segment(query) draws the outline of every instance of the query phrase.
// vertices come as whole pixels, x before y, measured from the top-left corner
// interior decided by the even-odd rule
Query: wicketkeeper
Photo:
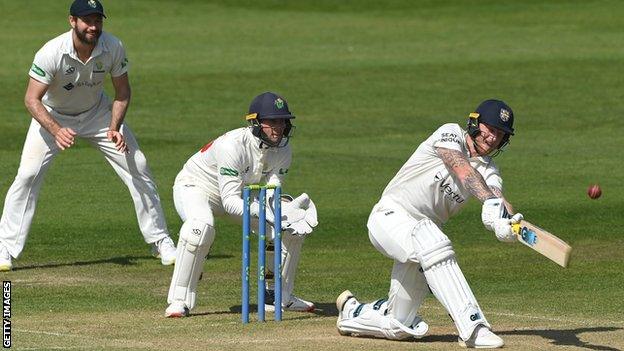
[[[189,159],[177,176],[174,185],[174,201],[176,209],[184,223],[180,230],[176,262],[168,296],[169,305],[165,313],[166,317],[186,317],[196,304],[196,290],[206,257],[215,238],[215,216],[230,216],[240,220],[243,213],[242,189],[245,185],[263,183],[281,185],[291,164],[291,149],[288,143],[294,127],[290,121],[295,118],[290,112],[286,100],[277,94],[266,92],[254,98],[246,116],[249,126],[233,130],[208,143]],[[314,304],[293,295],[295,277],[303,242],[317,224],[315,205],[305,193],[291,201],[282,203],[282,227],[285,231],[282,237],[282,309],[296,311],[311,311],[315,308]],[[256,200],[251,206],[251,215],[257,219],[260,206]],[[274,311],[274,301],[267,297],[265,310]],[[272,210],[267,208],[267,221],[281,220],[273,218]],[[273,296],[274,287],[268,286],[266,295]],[[272,191],[267,191],[267,196],[272,198]],[[268,262],[272,262],[272,257],[267,257]],[[270,227],[266,233],[273,233]]]
[[[517,240],[510,225],[519,221],[523,215],[517,214],[510,218],[513,208],[504,198],[501,175],[492,158],[506,146],[514,133],[513,124],[514,116],[510,107],[500,100],[485,100],[469,117],[467,130],[463,130],[458,124],[444,124],[422,143],[386,187],[379,202],[374,206],[368,220],[369,238],[377,250],[394,261],[388,297],[368,304],[361,304],[350,291],[344,291],[336,300],[339,313],[337,327],[340,334],[370,336],[391,339],[419,338],[426,334],[429,326],[418,316],[418,310],[430,290],[451,316],[459,333],[459,344],[465,347],[494,348],[503,347],[504,341],[493,333],[457,262],[451,242],[441,229],[443,224],[463,207],[471,195],[483,202],[482,221],[488,230],[492,230],[500,241],[511,242]]]

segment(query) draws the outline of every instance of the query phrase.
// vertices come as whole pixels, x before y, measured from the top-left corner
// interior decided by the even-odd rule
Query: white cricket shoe
[[[347,336],[351,335],[351,333],[341,329],[340,324],[341,321],[350,318],[351,312],[360,305],[361,305],[352,292],[348,290],[344,290],[337,298],[336,301],[336,305],[338,312],[338,316],[336,326],[338,331],[340,335]]]
[[[360,303],[348,289],[340,294],[336,300],[336,306],[339,312],[336,324],[337,329],[340,335],[347,336],[372,336],[380,338],[394,339],[381,329],[377,328],[375,331],[369,324],[368,326],[361,324],[355,320],[364,308],[372,308],[378,310],[387,301],[384,299],[378,300],[373,304],[368,307],[364,304]],[[427,334],[429,326],[418,316],[416,316],[411,326],[405,326],[394,318],[389,319],[393,328],[402,330],[396,330],[400,335],[396,339],[401,340],[409,338],[421,338]]]
[[[178,318],[187,317],[189,314],[189,310],[183,301],[174,301],[174,302],[170,304],[167,308],[165,312],[165,317],[170,318]]]
[[[171,238],[168,236],[156,242],[151,244],[152,254],[156,257],[161,259],[162,265],[174,265],[176,258],[176,248]]]
[[[475,329],[472,335],[469,339],[465,341],[458,337],[458,342],[462,347],[471,348],[499,348],[503,347],[504,343],[503,339],[494,334],[490,329],[483,325],[478,325]]]
[[[288,302],[289,303],[282,303],[282,311],[310,312],[314,311],[315,307],[314,303],[304,300],[292,294]],[[274,312],[275,310],[274,298],[272,299],[267,299],[265,305],[265,312]],[[270,294],[273,291],[269,291]]]
[[[4,245],[0,245],[0,271],[10,271],[12,268],[12,258],[10,254]]]

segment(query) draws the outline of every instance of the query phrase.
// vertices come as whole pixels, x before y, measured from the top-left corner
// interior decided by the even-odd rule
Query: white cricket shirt
[[[483,177],[488,185],[502,189],[502,179],[496,166],[491,157],[486,156],[470,158],[469,151],[466,140],[466,133],[458,124],[450,123],[441,126],[427,139],[420,145],[387,186],[383,192],[381,201],[388,200],[402,207],[411,215],[418,219],[425,217],[430,219],[440,226],[464,206],[471,195],[449,172],[442,160],[437,154],[435,148],[440,147],[460,151],[469,158],[470,163]]]
[[[64,115],[76,115],[87,111],[97,106],[104,93],[103,87],[106,74],[110,73],[112,77],[120,76],[127,72],[129,67],[124,48],[120,40],[104,31],[86,64],[80,61],[74,47],[72,39],[72,29],[47,42],[36,54],[29,73],[30,77],[49,86],[48,90],[42,99],[44,105]]]
[[[242,216],[243,211],[242,192],[243,185],[263,183],[281,184],[290,166],[292,153],[289,145],[280,148],[260,146],[260,139],[253,135],[250,127],[242,127],[228,132],[207,144],[187,161],[177,176],[174,184],[197,186],[203,189],[208,193],[211,206],[216,211],[222,210],[231,215]]]

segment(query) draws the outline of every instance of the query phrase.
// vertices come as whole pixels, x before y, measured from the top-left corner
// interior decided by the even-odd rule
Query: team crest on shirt
[[[93,73],[104,73],[105,71],[103,69],[103,63],[99,61],[98,60],[95,64],[95,70],[94,68]]]
[[[499,115],[500,117],[503,122],[507,122],[509,120],[510,116],[510,112],[506,109],[505,110],[504,108],[500,110],[500,114]]]
[[[65,75],[69,75],[74,73],[76,69],[74,68],[76,67],[70,66],[65,70]]]
[[[88,3],[89,6],[93,8],[96,8],[97,6],[97,2],[94,0],[89,0]]]

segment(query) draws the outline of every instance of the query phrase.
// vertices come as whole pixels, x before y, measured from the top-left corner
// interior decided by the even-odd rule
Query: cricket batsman
[[[215,238],[215,216],[228,216],[241,220],[243,213],[242,189],[245,185],[263,183],[281,185],[291,164],[291,149],[288,143],[294,127],[290,121],[296,117],[290,112],[286,99],[274,93],[266,92],[255,97],[251,103],[246,118],[250,126],[230,131],[207,144],[190,158],[176,177],[173,191],[175,208],[183,222],[180,232],[176,261],[168,296],[169,305],[165,312],[165,317],[186,317],[195,306],[197,285],[203,270],[205,259]],[[318,223],[314,204],[305,193],[291,201],[282,203],[282,227],[286,233],[282,238],[282,298],[281,305],[284,310],[299,311],[312,311],[315,307],[313,303],[299,298],[293,294],[295,277],[303,241]],[[267,286],[264,310],[274,312],[274,287]],[[257,220],[259,212],[257,198],[250,206],[251,215]],[[278,219],[273,218],[270,199],[267,203],[267,221],[271,223]],[[273,192],[269,190],[266,197],[271,198]],[[272,229],[267,229],[267,233],[272,233]],[[273,258],[266,257],[270,263]]]
[[[338,296],[336,303],[339,312],[337,327],[340,334],[396,339],[420,338],[428,332],[428,325],[418,316],[418,310],[430,290],[452,318],[459,333],[459,345],[471,348],[498,348],[504,345],[503,340],[493,333],[457,262],[451,242],[441,228],[449,218],[459,212],[472,195],[482,202],[482,221],[486,228],[494,232],[499,241],[512,242],[517,240],[510,226],[523,218],[519,213],[512,216],[513,208],[504,198],[501,175],[492,158],[502,151],[514,133],[513,124],[514,116],[510,107],[501,100],[485,100],[469,117],[466,131],[457,124],[444,124],[420,145],[383,191],[381,198],[373,208],[368,220],[369,239],[376,249],[386,256],[394,260],[388,297],[366,304],[360,303],[348,289]]]

